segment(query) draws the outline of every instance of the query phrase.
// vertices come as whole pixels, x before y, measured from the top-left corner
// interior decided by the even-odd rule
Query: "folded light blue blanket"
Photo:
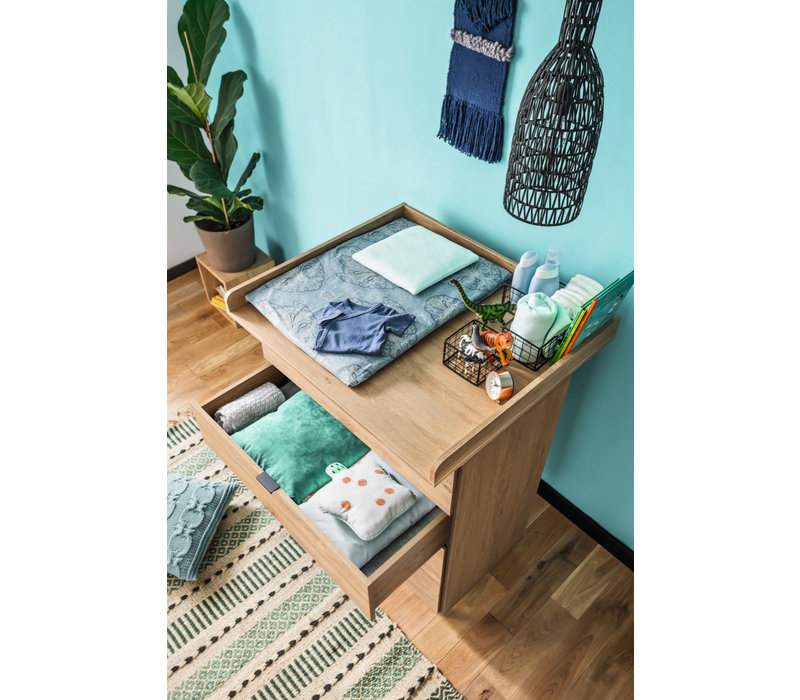
[[[445,279],[414,295],[354,260],[352,255],[367,247],[413,225],[408,219],[398,218],[379,228],[351,239],[292,269],[247,294],[246,299],[292,342],[347,385],[358,385],[444,323],[465,310],[457,290]],[[318,352],[313,349],[322,312],[328,303],[347,298],[366,307],[380,302],[400,313],[415,314],[415,319],[400,337],[390,333],[379,356]],[[511,277],[510,271],[482,258],[451,276],[460,282],[469,298],[475,301],[483,300]]]
[[[561,306],[546,295],[540,292],[525,295],[519,300],[514,318],[510,327],[511,331],[516,334],[513,340],[512,354],[515,358],[524,362],[531,361],[536,358],[529,357],[529,349],[524,347],[518,336],[539,348],[543,347],[549,341],[568,328],[571,322],[568,314]]]
[[[419,225],[414,225],[407,228],[354,254],[353,259],[404,289],[415,295],[427,288],[478,260],[479,256],[473,252]]]

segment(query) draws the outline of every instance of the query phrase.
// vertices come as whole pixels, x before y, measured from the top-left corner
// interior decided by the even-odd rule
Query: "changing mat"
[[[351,239],[292,269],[247,294],[245,298],[292,342],[347,385],[354,386],[364,381],[438,327],[465,310],[456,288],[445,279],[414,295],[352,259],[353,254],[414,224],[405,218],[398,218],[379,228]],[[389,335],[379,356],[317,352],[313,348],[322,311],[327,304],[346,298],[356,303],[369,306],[380,302],[400,313],[414,314],[416,318],[401,336]],[[509,271],[487,260],[481,259],[451,276],[459,281],[468,297],[476,302],[484,299],[512,276]]]

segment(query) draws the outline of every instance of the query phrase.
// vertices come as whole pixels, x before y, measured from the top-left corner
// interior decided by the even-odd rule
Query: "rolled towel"
[[[537,358],[531,356],[530,348],[525,347],[520,338],[526,340],[537,347],[541,347],[558,313],[558,306],[552,299],[542,292],[535,292],[524,296],[518,301],[515,315],[510,327],[513,333],[512,356],[523,362],[531,362]]]
[[[277,409],[285,401],[285,396],[278,387],[271,382],[267,382],[236,399],[220,407],[214,414],[215,421],[229,434],[239,431],[269,413]]]
[[[589,293],[590,298],[598,294],[604,288],[603,285],[592,279],[580,274],[576,274],[570,281],[575,283],[580,286],[586,288]]]
[[[557,308],[557,314],[545,338],[544,342],[545,346],[552,340],[571,326],[572,320],[568,313],[557,300],[556,302],[551,296]],[[554,347],[546,347],[546,357],[552,355],[557,348],[557,344],[554,344]]]
[[[564,294],[564,288],[558,290],[551,298],[562,307],[567,313],[570,319],[574,320],[577,316],[580,310],[580,305],[575,302],[573,296],[569,294]]]
[[[590,297],[586,293],[573,287],[566,287],[561,290],[563,293],[560,298],[565,298],[571,300],[579,309]]]

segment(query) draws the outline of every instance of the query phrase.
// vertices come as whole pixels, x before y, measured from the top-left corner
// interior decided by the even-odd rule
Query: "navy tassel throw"
[[[517,0],[456,0],[454,11],[454,29],[450,32],[454,43],[451,52],[446,93],[442,106],[441,121],[438,136],[462,152],[488,162],[497,162],[501,159],[503,132],[502,103],[509,62],[513,56],[512,36]]]

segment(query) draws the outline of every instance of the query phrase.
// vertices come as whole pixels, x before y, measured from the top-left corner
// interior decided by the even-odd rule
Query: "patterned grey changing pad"
[[[379,228],[356,237],[290,270],[247,294],[246,299],[290,340],[348,386],[357,386],[427,335],[465,309],[457,290],[448,280],[452,277],[460,282],[469,298],[477,301],[485,298],[512,276],[509,271],[483,258],[414,296],[352,259],[354,253],[414,224],[405,218],[398,218]],[[389,334],[380,357],[352,353],[344,354],[317,352],[313,350],[320,315],[327,303],[348,298],[357,304],[370,305],[380,302],[402,313],[412,313],[417,317],[401,336]]]

